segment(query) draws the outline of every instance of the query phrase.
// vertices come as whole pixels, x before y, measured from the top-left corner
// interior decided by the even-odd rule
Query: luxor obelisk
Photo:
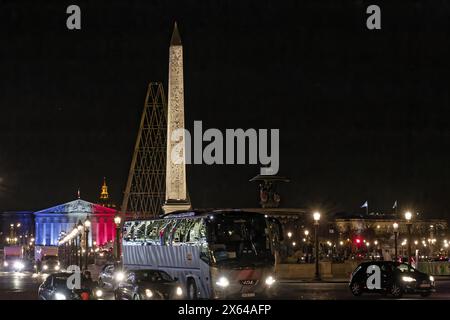
[[[165,213],[169,213],[179,210],[187,210],[191,208],[191,205],[187,195],[185,158],[184,133],[184,96],[183,73],[183,50],[180,36],[176,23],[175,23],[169,50],[169,66],[168,89],[167,137],[166,180],[166,200],[163,209]]]

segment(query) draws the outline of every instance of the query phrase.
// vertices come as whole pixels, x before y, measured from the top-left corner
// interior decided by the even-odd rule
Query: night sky
[[[280,128],[280,173],[292,181],[280,188],[284,207],[322,208],[326,211],[364,211],[358,208],[368,199],[371,210],[389,211],[396,199],[401,209],[409,208],[429,216],[446,217],[450,210],[450,103],[448,90],[450,81],[450,3],[436,0],[426,6],[424,1],[367,2],[361,1],[260,1],[34,1],[0,1],[0,210],[36,210],[73,200],[80,186],[82,199],[94,201],[98,198],[103,177],[107,178],[113,201],[121,203],[147,87],[149,81],[163,81],[167,93],[168,47],[174,20],[178,23],[184,47],[186,127],[193,128],[193,120],[202,120],[204,128]],[[194,207],[258,207],[258,184],[247,181],[259,172],[259,165],[221,166],[192,165],[187,167],[189,192]],[[70,32],[66,27],[66,7],[71,4],[80,5],[82,12],[82,30]],[[366,6],[377,3],[382,9],[382,30],[369,31],[366,27]]]

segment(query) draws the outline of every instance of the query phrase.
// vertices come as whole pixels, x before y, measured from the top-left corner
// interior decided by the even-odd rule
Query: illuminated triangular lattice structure
[[[128,178],[121,209],[122,213],[131,214],[137,218],[146,218],[159,216],[162,212],[162,206],[165,200],[166,154],[167,109],[163,86],[161,83],[150,83],[148,87],[145,103],[135,147]]]

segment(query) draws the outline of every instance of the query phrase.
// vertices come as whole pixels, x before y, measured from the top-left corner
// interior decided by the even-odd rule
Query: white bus
[[[125,221],[123,232],[123,265],[125,269],[157,269],[165,271],[178,280],[186,291],[186,298],[193,299],[203,298],[210,299],[257,297],[271,297],[275,281],[275,243],[279,241],[281,227],[277,221],[262,214],[235,210],[219,210],[217,211],[206,211],[178,212],[166,215],[161,219]]]

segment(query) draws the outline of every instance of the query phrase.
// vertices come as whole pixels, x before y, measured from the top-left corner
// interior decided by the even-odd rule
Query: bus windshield
[[[273,263],[273,256],[271,253],[266,222],[264,217],[260,215],[242,215],[237,216],[229,215],[216,215],[210,223],[211,237],[210,246],[213,256],[213,260],[217,265],[226,264],[237,264],[243,267],[250,265]]]

